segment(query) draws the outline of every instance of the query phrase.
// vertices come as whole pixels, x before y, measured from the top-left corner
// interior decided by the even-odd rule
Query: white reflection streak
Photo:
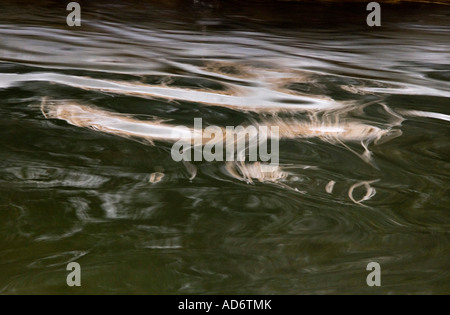
[[[441,113],[429,112],[425,111],[409,110],[405,110],[401,111],[401,113],[406,116],[415,117],[419,117],[432,118],[441,120],[446,121],[450,121],[450,115],[443,114]]]

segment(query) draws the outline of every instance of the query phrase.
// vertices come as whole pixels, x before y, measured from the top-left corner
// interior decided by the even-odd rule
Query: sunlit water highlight
[[[449,293],[449,190],[450,8],[444,5],[383,5],[383,28],[371,29],[365,25],[366,9],[359,4],[344,6],[301,4],[252,5],[219,5],[137,2],[85,5],[82,28],[70,28],[65,25],[65,10],[50,2],[24,8],[8,0],[0,14],[0,144],[0,293],[74,293],[66,284],[66,265],[73,260],[82,264],[82,293],[163,293],[178,294],[219,293],[292,294],[327,293]],[[201,162],[175,163],[170,154],[173,138],[172,127],[182,125],[192,128],[194,117],[202,118],[206,126],[275,125],[280,127],[280,167],[254,163]],[[370,289],[366,284],[366,265],[373,260],[382,265],[382,287]]]

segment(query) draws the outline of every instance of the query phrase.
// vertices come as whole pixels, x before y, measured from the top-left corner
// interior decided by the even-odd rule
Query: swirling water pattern
[[[82,293],[222,294],[413,293],[449,293],[450,266],[449,261],[449,201],[450,7],[442,4],[383,5],[383,27],[374,30],[365,25],[366,8],[358,4],[345,5],[294,3],[227,5],[219,1],[182,4],[178,1],[83,3],[82,27],[72,28],[65,26],[66,10],[56,1],[43,1],[39,7],[6,0],[0,15],[0,162],[0,293],[72,293],[66,284],[66,265],[73,260],[82,264]],[[232,165],[221,162],[178,163],[172,160],[164,126],[181,125],[192,126],[194,117],[200,117],[207,125],[234,126],[249,123],[269,123],[284,126],[286,134],[280,141],[280,169],[266,169],[262,180],[250,180],[241,175],[246,172],[255,178],[265,170],[258,165]],[[79,104],[85,108],[147,124],[154,122],[152,143],[114,133],[86,128],[65,117],[44,114],[41,107],[44,98],[52,105]],[[361,158],[365,151],[361,143],[367,126],[396,133],[382,142],[367,141],[370,160]],[[366,265],[373,260],[382,265],[382,287],[372,289],[366,285]],[[348,128],[348,137],[317,135],[331,128]]]

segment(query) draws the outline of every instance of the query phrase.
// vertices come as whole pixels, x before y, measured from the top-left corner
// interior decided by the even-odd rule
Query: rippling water
[[[4,1],[0,15],[0,166],[0,294],[37,293],[299,294],[336,293],[450,293],[449,227],[450,6],[441,4],[382,4],[382,28],[367,28],[365,4],[251,2],[246,3],[214,1],[82,2],[82,27],[70,28],[65,24],[67,11],[59,1],[42,1],[39,6],[22,1]],[[171,143],[164,139],[164,126],[193,125],[193,118],[202,118],[205,125],[235,126],[261,122],[281,126],[286,133],[280,138],[280,175],[268,179],[242,176],[242,169],[259,165],[232,165],[221,162],[176,163],[170,156]],[[82,265],[82,287],[77,289],[66,287],[66,265],[73,260]],[[382,287],[373,288],[366,286],[367,263],[377,261],[382,267]],[[151,139],[123,134],[132,122],[153,131]],[[112,131],[104,126],[111,115],[122,119],[122,131]],[[69,104],[88,111],[46,115]],[[380,131],[393,136],[374,142]],[[346,136],[334,131],[346,129]]]

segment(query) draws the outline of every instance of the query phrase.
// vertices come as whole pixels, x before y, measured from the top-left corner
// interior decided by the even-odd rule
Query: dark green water
[[[247,4],[185,1],[82,3],[82,27],[67,27],[65,3],[45,1],[37,5],[21,1],[5,1],[0,11],[0,294],[44,293],[127,294],[296,294],[360,293],[365,294],[450,293],[449,139],[450,91],[450,5],[382,5],[382,27],[367,28],[365,4]],[[302,95],[354,106],[346,115],[355,121],[385,129],[399,129],[402,135],[380,144],[369,143],[372,165],[350,151],[364,152],[359,143],[332,143],[316,137],[280,140],[280,167],[289,175],[280,181],[249,184],[229,175],[221,162],[196,162],[197,174],[192,181],[185,165],[172,161],[169,144],[157,140],[153,146],[69,124],[63,120],[45,118],[39,107],[43,97],[60,102],[77,102],[111,112],[126,113],[143,120],[162,119],[176,125],[192,126],[194,117],[201,117],[206,125],[231,126],[274,116],[301,122],[306,114],[288,108],[303,103]],[[237,100],[245,107],[270,102],[279,108],[278,112],[262,113],[195,101],[205,90],[218,94],[230,87],[244,92]],[[179,98],[141,95],[138,83],[190,91]],[[376,193],[361,204],[353,203],[348,194],[354,184],[370,181]],[[77,261],[82,267],[82,287],[73,289],[66,285],[67,263]],[[368,262],[380,263],[382,287],[368,287],[366,281]],[[112,80],[133,84],[136,93],[103,91],[97,86]],[[149,183],[150,173],[164,172],[161,182]],[[362,186],[354,189],[354,199],[361,199],[366,192]],[[325,187],[334,180],[334,188],[329,194]]]

